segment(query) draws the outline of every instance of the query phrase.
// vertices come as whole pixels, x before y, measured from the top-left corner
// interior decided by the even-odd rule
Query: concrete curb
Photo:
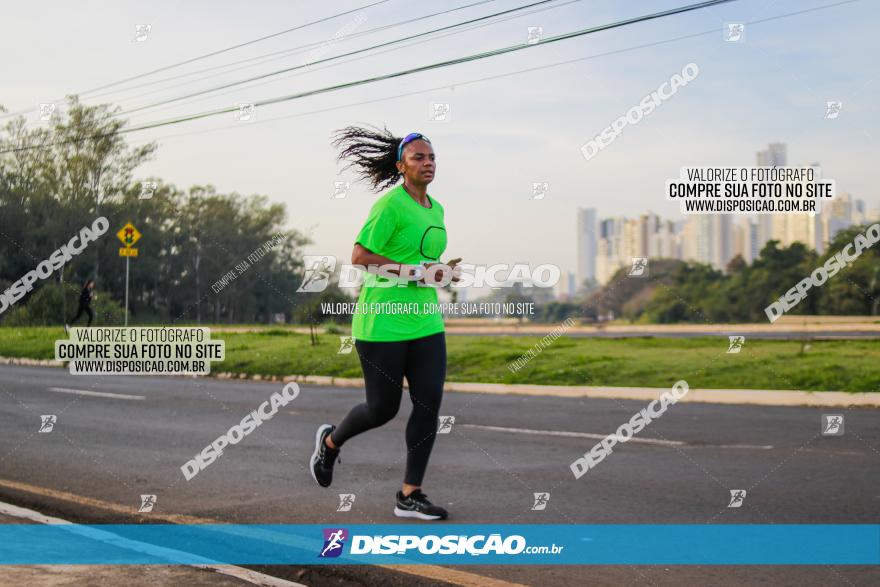
[[[51,360],[35,359],[23,357],[15,357],[11,358],[7,357],[0,357],[0,364],[8,364],[32,366],[64,367],[63,362],[59,361]]]
[[[724,389],[691,389],[679,402],[762,405],[775,406],[850,407],[880,407],[880,393],[872,392],[849,393],[836,391],[824,392],[816,392],[776,390]],[[453,391],[477,393],[511,394],[579,398],[598,398],[649,401],[659,398],[660,393],[670,388],[575,386],[512,385],[497,384],[447,382],[444,388]]]
[[[691,389],[679,402],[762,405],[776,406],[851,407],[880,407],[880,393],[871,392],[853,393],[835,391],[827,392],[816,392],[772,390],[720,389]],[[447,391],[470,393],[523,395],[544,397],[595,398],[652,401],[669,388],[578,386],[553,386],[547,385],[478,383],[470,382],[446,382],[443,389]],[[284,383],[292,381],[305,384],[341,387],[364,387],[364,379],[321,376],[294,375],[283,378]]]
[[[838,408],[853,407],[880,407],[880,392],[853,393],[836,391],[816,392],[776,390],[724,389],[691,389],[679,402],[780,406],[800,406]],[[446,382],[443,388],[447,391],[469,393],[522,395],[544,397],[594,398],[647,401],[657,399],[666,388],[583,386],[564,386],[462,382]],[[216,378],[276,382],[295,382],[309,385],[341,387],[364,387],[364,379],[314,375],[264,376],[241,373],[217,372],[209,375]],[[0,357],[0,364],[63,367],[62,361]]]

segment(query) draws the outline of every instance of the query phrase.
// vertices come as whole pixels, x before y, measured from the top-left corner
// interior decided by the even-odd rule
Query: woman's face
[[[412,185],[426,185],[433,181],[436,169],[435,155],[432,146],[423,140],[419,139],[410,142],[405,145],[402,154],[402,160],[397,163],[397,168],[405,178]]]

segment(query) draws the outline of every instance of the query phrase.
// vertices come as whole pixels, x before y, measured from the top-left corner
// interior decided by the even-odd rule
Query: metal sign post
[[[129,287],[130,257],[138,257],[138,249],[131,247],[140,239],[141,235],[133,225],[129,221],[116,235],[125,246],[119,249],[119,256],[126,257],[125,297],[125,327],[128,323],[129,295]]]
[[[128,324],[129,292],[129,271],[130,257],[126,255],[126,267],[125,290],[125,314],[124,325],[127,326]]]

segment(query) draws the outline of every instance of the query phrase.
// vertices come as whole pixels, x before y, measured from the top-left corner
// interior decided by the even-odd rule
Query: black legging
[[[396,416],[401,402],[403,377],[407,379],[413,407],[406,429],[407,456],[404,483],[421,486],[435,438],[446,370],[446,353],[445,334],[441,332],[425,337],[406,341],[384,342],[355,341],[364,374],[367,401],[354,407],[332,433],[331,440],[339,448],[351,437],[384,424]]]
[[[88,326],[90,326],[92,322],[94,315],[93,311],[90,306],[82,304],[78,307],[78,311],[74,318],[73,317],[69,323],[71,325],[79,319],[83,312],[86,312],[88,316]]]

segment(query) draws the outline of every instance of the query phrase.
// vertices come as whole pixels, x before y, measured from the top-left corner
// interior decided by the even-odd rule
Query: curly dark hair
[[[338,163],[345,159],[352,159],[344,169],[354,166],[358,167],[358,173],[360,178],[372,184],[373,191],[379,191],[392,187],[397,183],[401,176],[396,166],[398,145],[403,138],[394,136],[387,128],[383,130],[373,127],[376,131],[354,126],[349,126],[335,132],[334,147],[342,149],[337,158]]]

